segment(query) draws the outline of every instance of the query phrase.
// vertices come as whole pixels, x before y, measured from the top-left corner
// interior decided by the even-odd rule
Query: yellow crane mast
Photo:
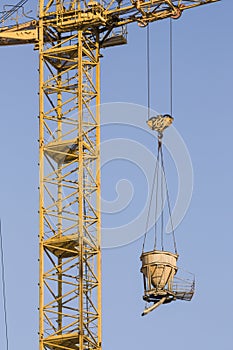
[[[141,26],[145,26],[150,22],[164,19],[169,17],[178,18],[184,10],[220,0],[175,0],[152,0],[148,1],[138,0],[85,1],[81,0],[39,0],[39,19],[7,27],[3,21],[0,30],[0,46],[27,44],[34,44],[39,53],[39,153],[40,175],[39,220],[39,239],[40,243],[39,264],[40,268],[39,287],[39,350],[101,349],[101,227],[100,202],[100,50],[107,47],[126,44],[126,25],[135,21]],[[21,0],[20,5],[26,2]]]

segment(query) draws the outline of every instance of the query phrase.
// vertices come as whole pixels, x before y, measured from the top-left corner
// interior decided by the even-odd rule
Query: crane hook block
[[[173,117],[168,114],[164,114],[166,115],[160,115],[154,116],[148,119],[147,124],[153,131],[157,131],[158,133],[162,134],[165,129],[171,125],[174,119]]]

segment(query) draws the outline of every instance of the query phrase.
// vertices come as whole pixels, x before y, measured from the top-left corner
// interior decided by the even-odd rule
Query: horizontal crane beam
[[[43,20],[45,25],[56,30],[57,33],[65,33],[71,30],[81,30],[96,29],[105,37],[107,36],[103,34],[109,33],[115,28],[123,26],[127,24],[136,22],[140,26],[145,26],[149,23],[170,17],[175,19],[179,18],[184,10],[190,9],[195,7],[221,1],[219,0],[178,0],[174,1],[170,0],[152,0],[148,1],[138,0],[132,0],[125,5],[124,1],[117,0],[113,0],[104,7],[99,3],[91,0],[84,9],[68,9],[61,7],[58,13],[52,4],[45,7]],[[0,27],[0,46],[27,44],[37,44],[39,39],[38,32],[39,21],[34,20],[23,24],[6,27]],[[57,37],[46,33],[45,41],[57,41]]]
[[[38,21],[34,20],[19,25],[8,27],[0,27],[0,46],[7,46],[25,44],[35,44],[38,40]]]

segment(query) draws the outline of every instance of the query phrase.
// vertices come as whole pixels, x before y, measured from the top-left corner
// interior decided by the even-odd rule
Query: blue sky
[[[233,72],[232,19],[233,3],[229,0],[224,0],[218,3],[187,11],[173,25],[174,82],[173,101],[174,126],[183,138],[191,156],[194,174],[194,187],[192,199],[188,212],[176,231],[180,265],[196,275],[196,294],[190,303],[178,301],[159,308],[144,318],[140,316],[144,306],[142,299],[142,280],[140,270],[141,239],[119,248],[103,250],[103,349],[133,348],[137,350],[144,348],[187,349],[193,350],[198,348],[231,350],[233,338],[232,331],[232,317],[233,303],[231,297],[232,283],[232,202],[233,192],[232,181],[233,171],[231,151],[232,147],[232,106]],[[31,46],[1,48],[0,83],[1,126],[0,131],[0,152],[2,163],[0,175],[0,210],[3,226],[10,348],[28,349],[37,348],[38,315],[37,311],[38,297],[37,287],[38,273],[37,253],[38,215],[38,153],[37,149],[38,129],[38,89],[37,54]],[[119,102],[145,106],[147,102],[146,87],[146,57],[145,53],[146,31],[135,24],[128,27],[128,45],[103,50],[102,67],[101,98],[103,103]],[[151,24],[151,106],[158,111],[164,113],[169,112],[169,21]],[[135,192],[135,197],[127,215],[132,219],[133,212],[138,213],[142,194],[143,173],[123,160],[117,160],[103,170],[102,183],[103,198],[111,202],[117,195],[115,186],[119,180],[129,177]],[[134,127],[128,128],[117,126],[113,128],[103,128],[103,140],[113,138],[134,139],[152,152],[154,143],[152,137],[134,134]],[[174,205],[177,190],[177,181],[174,168],[167,160],[169,172],[168,179]],[[103,228],[128,220],[126,215],[121,217],[117,214],[110,216],[103,214]],[[4,339],[3,320],[1,316],[0,327],[0,339]],[[0,316],[2,314],[2,300],[0,306]]]

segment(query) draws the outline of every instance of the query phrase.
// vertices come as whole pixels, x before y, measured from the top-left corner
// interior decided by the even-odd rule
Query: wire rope
[[[154,234],[154,250],[156,249],[157,243],[157,228],[158,210],[158,196],[157,196],[159,184],[159,167],[160,159],[159,144],[158,147],[158,152],[156,162],[156,170],[157,168],[156,177],[156,188],[155,193],[156,191],[155,209],[155,217]]]
[[[172,117],[173,109],[173,32],[172,19],[170,16],[170,24],[169,28],[170,40],[169,39],[170,43],[170,114]]]
[[[147,120],[149,120],[150,116],[150,29],[149,22],[146,29],[146,57],[147,77]],[[149,220],[151,207],[153,197],[154,189],[154,183],[156,178],[157,166],[158,162],[156,162],[156,165],[154,173],[152,187],[153,185],[152,190],[150,198],[148,214],[147,215],[145,231],[142,248],[142,254],[144,251],[147,234],[149,224]]]
[[[164,174],[165,186],[167,200],[168,206],[169,217],[171,225],[174,248],[175,253],[177,254],[177,249],[175,237],[174,228],[172,218],[171,207],[170,202],[170,198],[169,194],[167,181],[166,176],[165,170],[163,156],[163,152],[161,147],[161,162],[162,170]]]
[[[147,28],[147,33],[146,38],[147,36],[146,43],[146,47],[147,65],[147,100],[148,120],[150,116],[150,29],[149,22]]]
[[[159,154],[158,153],[157,158],[156,165],[153,177],[152,188],[150,199],[148,212],[147,217],[145,231],[143,243],[142,250],[142,254],[144,251],[145,245],[149,223],[150,214],[152,203],[153,197],[155,186],[154,186],[156,178],[157,170],[159,162],[158,161]]]
[[[143,242],[142,253],[144,252],[145,244],[149,225],[149,221],[154,193],[154,191],[156,196],[155,209],[155,226],[154,249],[156,249],[157,241],[158,225],[157,221],[158,209],[158,205],[159,185],[160,183],[161,199],[161,221],[160,230],[161,249],[164,250],[164,214],[163,210],[164,204],[164,184],[165,186],[165,192],[167,201],[169,218],[171,224],[174,250],[177,255],[177,249],[175,237],[174,228],[172,220],[171,211],[170,199],[164,164],[162,145],[162,138],[158,138],[158,150],[155,169],[153,179],[151,195],[149,204],[149,208],[147,217],[146,222],[146,228]],[[172,117],[173,109],[173,44],[173,35],[172,20],[170,17],[169,34],[170,38],[169,42],[170,50],[169,57],[170,55],[170,114]],[[150,30],[148,24],[147,29],[147,34],[146,39],[147,45],[147,86],[148,120],[150,113]],[[159,169],[160,165],[161,167],[160,180],[159,177]]]
[[[1,219],[0,221],[0,241],[1,259],[1,267],[2,272],[1,276],[2,282],[2,289],[3,299],[4,317],[5,332],[6,344],[6,349],[9,350],[9,341],[8,332],[7,313],[7,303],[6,292],[5,273],[4,254],[3,245],[2,228]]]
[[[164,190],[163,186],[164,182],[164,178],[163,180],[164,174],[163,169],[161,169],[161,180],[160,178],[161,184],[161,234],[160,232],[161,240],[161,246],[162,252],[164,249],[164,234],[163,236],[164,230],[164,198]],[[161,158],[161,165],[162,163],[162,144],[160,148]]]

